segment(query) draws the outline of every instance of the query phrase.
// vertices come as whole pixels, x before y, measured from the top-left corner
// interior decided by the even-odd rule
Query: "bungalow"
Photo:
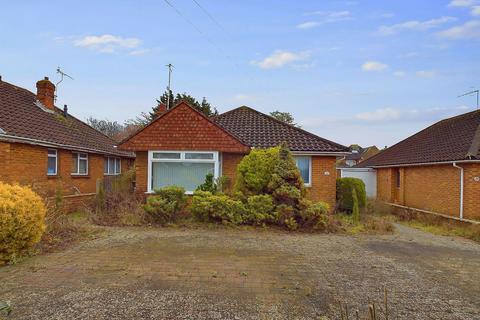
[[[55,86],[46,78],[36,83],[37,94],[3,81],[0,76],[0,181],[10,183],[17,183],[30,186],[43,197],[53,197],[60,190],[67,204],[71,209],[96,195],[97,181],[108,175],[117,175],[133,165],[134,153],[117,150],[113,140],[69,114],[66,105],[62,111],[54,105]]]
[[[480,110],[478,110],[440,121],[357,165],[357,168],[372,168],[376,171],[377,193],[377,199],[399,206],[407,207],[441,214],[463,219],[480,220]]]
[[[336,192],[335,166],[337,157],[346,155],[348,151],[346,147],[320,137],[301,129],[282,122],[248,107],[243,106],[212,118],[207,117],[183,102],[160,115],[150,124],[121,143],[120,149],[136,152],[136,185],[139,192],[150,193],[156,188],[171,185],[178,185],[184,187],[191,194],[204,180],[207,173],[213,173],[215,177],[227,176],[233,184],[235,180],[236,168],[243,157],[253,148],[266,148],[276,146],[285,141],[294,155],[311,199],[317,201],[325,201],[334,207]]]

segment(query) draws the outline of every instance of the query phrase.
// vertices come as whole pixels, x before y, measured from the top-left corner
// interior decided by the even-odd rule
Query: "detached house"
[[[53,197],[59,190],[67,202],[73,206],[90,199],[95,195],[98,181],[108,175],[116,175],[126,170],[129,166],[133,165],[134,155],[128,152],[118,150],[113,140],[69,114],[66,105],[63,110],[56,107],[54,103],[55,86],[46,78],[37,82],[37,94],[3,81],[0,76],[0,181],[10,183],[17,183],[30,186],[41,195],[45,197]]]
[[[441,121],[396,144],[359,164],[356,168],[373,168],[376,172],[376,178],[377,198],[392,204],[451,216],[455,218],[480,220],[480,109]]]
[[[136,184],[138,192],[151,193],[156,188],[171,185],[178,185],[184,187],[191,194],[205,179],[206,174],[212,172],[215,177],[227,176],[234,184],[237,166],[243,157],[253,148],[266,148],[276,146],[286,141],[294,155],[311,199],[326,202],[333,206],[335,202],[336,190],[336,181],[335,166],[337,157],[346,155],[348,151],[346,147],[322,138],[299,128],[292,126],[245,106],[227,112],[213,118],[209,118],[183,102],[164,113],[147,126],[121,143],[120,147],[124,150],[136,152]]]

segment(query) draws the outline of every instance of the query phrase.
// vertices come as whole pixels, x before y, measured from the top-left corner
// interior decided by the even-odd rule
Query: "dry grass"
[[[53,210],[47,214],[46,221],[47,228],[36,248],[41,253],[45,253],[52,252],[64,249],[73,244],[83,240],[95,238],[101,231],[90,224],[87,215],[82,212],[76,212],[67,214]]]

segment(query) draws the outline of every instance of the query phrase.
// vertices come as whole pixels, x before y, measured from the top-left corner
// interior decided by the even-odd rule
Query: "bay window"
[[[120,158],[112,157],[106,157],[104,160],[104,174],[107,175],[119,175],[121,172],[121,160]]]
[[[311,157],[309,156],[294,156],[295,161],[305,185],[310,187],[311,183]]]
[[[72,175],[88,175],[88,154],[86,153],[72,153]]]
[[[53,149],[48,149],[47,154],[47,175],[52,176],[57,175],[58,165],[58,157],[57,150]]]
[[[173,185],[183,187],[189,194],[194,192],[205,180],[207,174],[212,173],[214,178],[218,178],[220,165],[218,152],[178,151],[149,151],[148,158],[148,179],[149,183],[148,188],[148,192],[154,191],[155,189]]]

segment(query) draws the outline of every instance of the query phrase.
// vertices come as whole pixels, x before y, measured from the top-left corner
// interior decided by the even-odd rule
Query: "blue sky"
[[[475,109],[475,97],[456,98],[460,94],[480,85],[480,0],[320,1],[243,0],[237,1],[186,0],[146,1],[28,1],[3,3],[0,13],[0,72],[4,80],[35,91],[35,82],[45,75],[58,82],[57,65],[75,79],[65,80],[59,87],[57,105],[68,104],[70,112],[83,119],[91,115],[100,118],[123,121],[151,108],[167,84],[167,62],[174,65],[172,88],[176,92],[186,92],[200,98],[204,96],[222,112],[245,104],[264,112],[278,110],[291,112],[305,129],[343,144],[390,145],[442,118]]]

